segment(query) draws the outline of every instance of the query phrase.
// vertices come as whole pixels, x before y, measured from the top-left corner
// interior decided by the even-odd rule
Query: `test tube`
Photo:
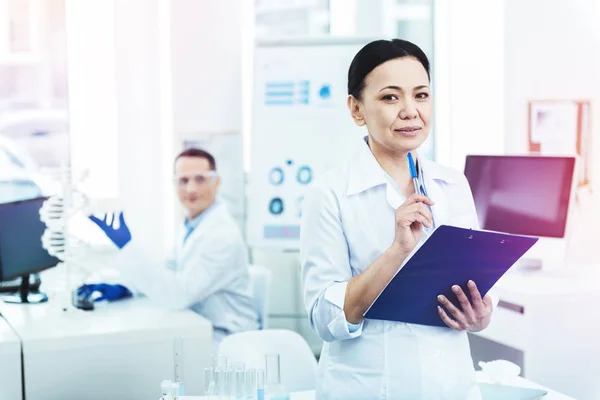
[[[183,341],[182,337],[175,337],[173,342],[174,358],[174,382],[183,382]]]
[[[256,377],[256,369],[250,369],[245,371],[246,376],[245,379],[245,396],[246,400],[251,400],[256,399],[257,394]]]
[[[278,353],[270,353],[265,355],[266,375],[266,385],[278,385],[281,383],[280,370],[280,357]]]
[[[215,391],[214,369],[212,367],[208,367],[206,368],[205,369],[205,390],[204,392],[205,396],[213,396]]]
[[[245,381],[246,377],[245,370],[243,369],[237,369],[235,372],[236,387],[235,394],[235,399],[238,400],[244,400],[246,396],[246,385]]]
[[[256,394],[257,396],[257,400],[265,400],[265,374],[264,370],[258,370],[257,373],[257,390]]]
[[[230,379],[231,377],[231,389],[230,396],[234,399],[238,398],[239,385],[238,378],[238,372],[242,371],[242,375],[245,370],[245,364],[242,362],[231,362],[230,364],[231,374]],[[243,392],[243,385],[242,390]]]
[[[225,387],[226,389],[225,382],[226,384],[225,377],[225,372],[223,369],[217,368],[214,370],[215,388],[215,394],[217,399],[223,399],[225,395]]]
[[[178,385],[178,395],[181,396],[185,395],[184,383],[183,360],[183,341],[182,337],[174,337],[173,347],[174,353],[173,352],[174,360],[174,380]]]
[[[230,400],[231,398],[235,399],[236,389],[236,381],[235,377],[236,377],[234,368],[230,366],[227,370],[227,395],[228,393]]]

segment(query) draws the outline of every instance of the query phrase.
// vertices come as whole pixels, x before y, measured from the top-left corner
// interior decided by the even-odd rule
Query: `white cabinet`
[[[181,336],[183,343],[183,375],[188,393],[202,393],[204,386],[204,368],[211,365],[212,341],[212,327],[209,321],[189,310],[175,311],[163,309],[145,299],[138,298],[111,303],[98,304],[94,311],[64,310],[53,302],[52,296],[46,304],[5,304],[0,301],[0,312],[21,339],[23,348],[24,393],[26,400],[47,400],[78,399],[103,400],[109,398],[157,398],[160,394],[160,382],[164,379],[174,379],[174,339]],[[1,372],[5,362],[2,354],[0,365]],[[6,376],[3,371],[0,375],[0,384]],[[18,373],[20,378],[22,372],[19,366]],[[18,363],[21,356],[19,347]]]
[[[600,399],[600,350],[600,317],[595,310],[600,301],[600,268],[573,268],[567,269],[530,272],[512,272],[500,280],[493,290],[500,300],[489,327],[472,337],[473,361],[504,358],[520,364],[525,378],[578,399]]]
[[[4,319],[0,315],[0,400],[22,399],[21,356],[21,342],[16,334]]]

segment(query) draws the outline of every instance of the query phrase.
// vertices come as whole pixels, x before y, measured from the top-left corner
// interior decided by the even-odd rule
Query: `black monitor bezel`
[[[561,194],[561,198],[565,197],[567,198],[565,214],[565,217],[562,222],[559,235],[535,235],[541,237],[557,239],[563,239],[566,235],[570,210],[572,206],[576,175],[576,157],[560,155],[555,156],[531,154],[529,155],[467,155],[465,161],[464,174],[473,192],[473,190],[467,176],[467,171],[469,160],[474,159],[488,159],[493,158],[500,159],[539,160],[554,160],[559,159],[569,161],[568,167],[570,172],[568,176],[569,177],[568,188],[564,188],[567,192],[568,196],[565,196],[565,192]],[[525,233],[513,232],[509,232],[508,233],[519,234],[523,234]],[[488,229],[484,226],[480,226],[481,229]]]

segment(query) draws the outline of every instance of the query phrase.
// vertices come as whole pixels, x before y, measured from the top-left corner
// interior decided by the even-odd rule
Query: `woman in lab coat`
[[[317,389],[317,399],[479,399],[467,334],[482,330],[489,324],[492,308],[490,297],[482,298],[474,282],[469,282],[471,302],[458,286],[452,287],[462,307],[454,307],[445,297],[438,297],[440,317],[449,328],[444,328],[388,321],[364,319],[363,315],[412,252],[424,242],[435,226],[446,224],[477,229],[477,217],[470,188],[464,174],[425,159],[417,150],[429,135],[432,118],[432,105],[428,59],[420,48],[410,42],[395,39],[371,42],[358,52],[350,65],[348,76],[348,107],[355,124],[366,127],[368,134],[348,162],[329,172],[314,183],[305,195],[300,244],[305,304],[312,327],[325,342],[320,359]],[[429,197],[416,194],[407,163],[408,152],[414,156]]]

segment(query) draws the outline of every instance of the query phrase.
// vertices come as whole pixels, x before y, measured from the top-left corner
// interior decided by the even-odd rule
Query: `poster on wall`
[[[578,179],[580,187],[589,185],[591,181],[592,149],[590,119],[590,101],[565,100],[537,100],[529,102],[529,143],[528,147],[530,152],[546,155],[578,155]]]
[[[251,247],[294,251],[298,250],[302,207],[305,192],[313,181],[352,156],[366,132],[366,128],[358,127],[350,117],[347,107],[347,78],[348,68],[354,56],[368,41],[357,38],[351,40],[330,38],[319,40],[298,40],[258,43],[255,54],[254,87],[252,109],[252,134],[249,142],[251,155],[247,192],[247,239]]]

